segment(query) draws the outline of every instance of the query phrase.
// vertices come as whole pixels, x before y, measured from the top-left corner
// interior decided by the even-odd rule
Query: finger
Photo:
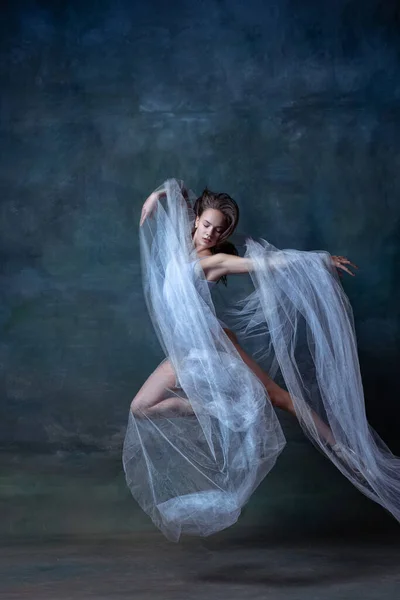
[[[145,221],[146,217],[146,211],[144,210],[142,210],[140,221],[140,227],[142,226]]]
[[[348,259],[344,257],[339,257],[340,261],[343,263],[348,264],[354,268],[358,269],[359,267],[353,263]]]
[[[339,268],[348,273],[349,275],[354,276],[355,276],[355,274],[351,272],[348,268],[342,265],[341,264]]]

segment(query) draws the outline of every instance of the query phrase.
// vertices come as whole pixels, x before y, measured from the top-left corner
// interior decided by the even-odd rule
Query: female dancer
[[[193,244],[208,284],[212,285],[228,275],[252,272],[253,268],[251,259],[238,257],[232,244],[226,244],[227,237],[233,233],[238,223],[239,211],[233,199],[227,194],[215,194],[206,189],[197,200],[194,209],[196,215],[194,229],[192,235]],[[176,376],[171,360],[164,360],[143,385],[131,403],[131,409],[134,415],[138,417],[161,415],[193,414],[190,403],[176,396],[165,398],[165,391],[175,387]],[[240,346],[236,336],[221,320],[221,325],[242,359],[263,384],[273,405],[296,416],[294,405],[289,393],[276,384],[260,366]],[[143,205],[140,223],[140,227],[153,214],[164,191],[162,189],[152,193]],[[353,274],[346,265],[356,266],[344,257],[332,256],[332,265],[352,275]],[[330,431],[326,428],[327,440],[334,443]]]
[[[232,524],[252,492],[273,465],[285,441],[271,404],[297,416],[305,432],[362,491],[397,515],[398,463],[366,422],[349,304],[335,276],[335,267],[353,275],[348,266],[356,267],[345,257],[330,257],[327,253],[279,252],[265,242],[261,245],[249,240],[246,256],[241,259],[227,239],[238,223],[237,204],[227,194],[213,194],[207,190],[197,199],[191,213],[190,196],[181,182],[170,180],[150,195],[143,206],[140,224],[145,288],[150,313],[167,357],[147,380],[133,400],[124,450],[124,464],[128,483],[134,496],[167,536],[176,540],[182,531],[207,535]],[[239,345],[236,335],[216,317],[208,289],[220,279],[235,273],[252,273],[256,289],[236,312],[239,331],[257,338],[270,359],[271,373],[280,368],[289,392],[282,389]],[[143,226],[151,226],[145,234]]]

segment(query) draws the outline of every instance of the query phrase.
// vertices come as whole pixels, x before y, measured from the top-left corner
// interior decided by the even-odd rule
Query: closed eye
[[[204,221],[203,223],[206,229],[207,228],[208,228],[210,224],[208,221]],[[222,227],[217,227],[216,230],[218,233],[222,233],[223,229]]]

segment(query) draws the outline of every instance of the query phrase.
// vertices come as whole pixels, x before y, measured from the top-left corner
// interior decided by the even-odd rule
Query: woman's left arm
[[[218,254],[202,259],[202,266],[207,278],[212,279],[217,279],[225,275],[248,273],[252,271],[256,268],[252,259],[248,258],[242,258],[231,254],[218,253]],[[331,256],[332,265],[337,269],[340,275],[342,275],[341,270],[352,276],[356,275],[348,267],[359,268],[344,256]],[[284,254],[279,252],[277,253],[272,253],[268,262],[270,267],[275,268],[280,268],[289,266],[293,261]]]
[[[244,258],[234,255],[219,253],[212,256],[206,257],[201,260],[201,265],[205,274],[207,279],[216,280],[225,275],[248,273],[254,270],[254,262],[249,258]]]

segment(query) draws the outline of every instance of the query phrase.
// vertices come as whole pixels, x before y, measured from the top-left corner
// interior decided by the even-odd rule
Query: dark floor
[[[28,598],[32,600],[134,599],[193,600],[231,599],[250,600],[256,599],[291,600],[396,600],[400,598],[400,536],[379,538],[373,535],[362,540],[306,541],[266,543],[243,541],[217,543],[207,540],[188,539],[176,545],[156,534],[134,539],[118,538],[103,540],[19,541],[0,548],[0,595],[3,600]]]
[[[133,500],[125,484],[119,456],[77,453],[39,455],[0,452],[0,599],[59,600],[193,600],[254,600],[400,600],[400,528],[395,519],[360,493],[310,445],[294,441],[273,470],[252,497],[236,525],[206,540],[187,538],[177,545],[166,541]]]

